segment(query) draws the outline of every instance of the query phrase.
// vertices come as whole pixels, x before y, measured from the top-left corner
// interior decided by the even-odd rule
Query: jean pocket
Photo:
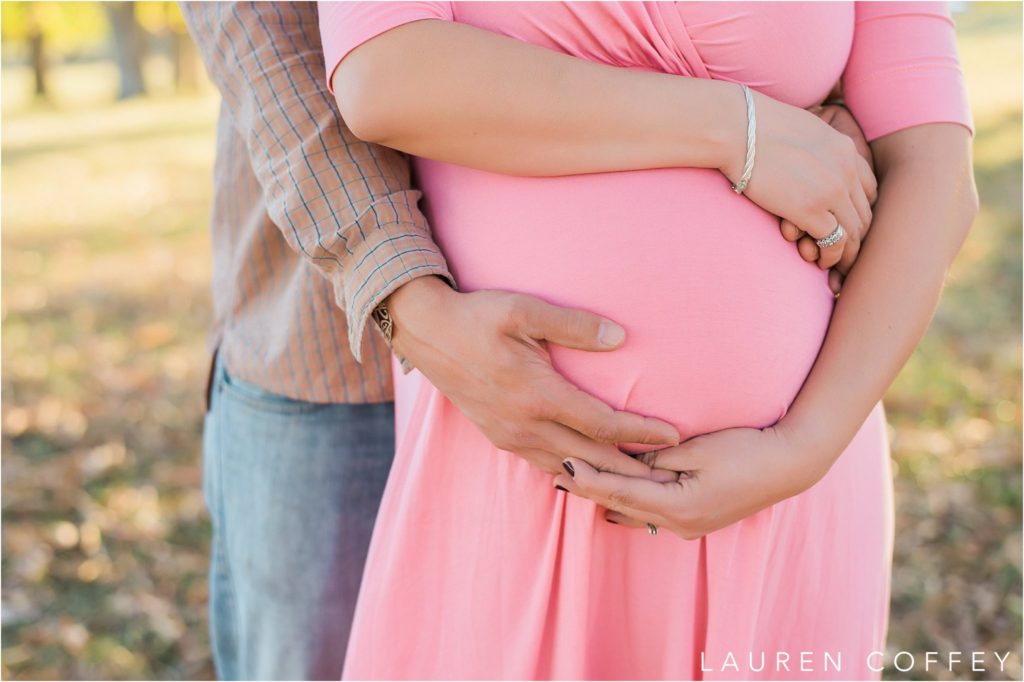
[[[289,414],[313,413],[331,407],[331,403],[316,403],[308,402],[273,393],[251,383],[233,377],[224,369],[222,375],[223,391],[228,398],[241,403],[253,409],[265,412]]]

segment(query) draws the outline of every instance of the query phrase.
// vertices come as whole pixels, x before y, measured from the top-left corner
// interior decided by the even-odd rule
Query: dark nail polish
[[[570,476],[575,477],[575,471],[573,465],[567,460],[562,462],[563,467]]]
[[[558,490],[564,492],[569,492],[567,489],[560,485],[555,485],[554,487]]]

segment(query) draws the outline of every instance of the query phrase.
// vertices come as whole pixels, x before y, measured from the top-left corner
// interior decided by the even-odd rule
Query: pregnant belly
[[[576,385],[616,407],[667,419],[686,437],[734,426],[766,427],[783,416],[813,364],[825,334],[833,304],[825,272],[801,260],[793,245],[781,239],[777,219],[733,192],[719,172],[697,169],[666,169],[555,178],[513,178],[417,158],[416,170],[432,227],[461,290],[500,289],[527,293],[558,305],[582,308],[614,319],[627,330],[627,343],[611,353],[591,353],[551,347],[553,363]]]

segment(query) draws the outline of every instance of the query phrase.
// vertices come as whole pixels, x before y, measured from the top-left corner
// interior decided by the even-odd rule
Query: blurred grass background
[[[210,261],[207,230],[217,97],[205,81],[172,3],[135,3],[132,23],[142,91],[125,90],[125,45],[118,46],[110,25],[123,20],[98,3],[3,3],[2,88],[2,588],[2,679],[207,679],[213,676],[206,630],[206,575],[210,526],[202,501],[200,444]],[[1021,679],[1021,188],[1021,3],[969,3],[955,17],[977,125],[976,164],[982,211],[951,275],[936,321],[887,398],[897,479],[897,537],[889,644],[890,651],[1011,651],[1008,670],[973,674],[976,679]],[[32,44],[45,56],[46,95],[34,95]],[[926,674],[918,665],[914,679],[954,679],[941,667]],[[910,678],[889,667],[887,679]]]

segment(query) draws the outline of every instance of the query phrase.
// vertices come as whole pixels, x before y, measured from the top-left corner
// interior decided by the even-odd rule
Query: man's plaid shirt
[[[315,2],[183,2],[182,12],[212,79],[222,94],[212,218],[214,328],[210,348],[217,347],[232,375],[282,395],[311,402],[378,403],[392,399],[390,352],[368,317],[377,304],[400,285],[416,277],[432,274],[452,278],[417,205],[421,193],[411,187],[408,160],[398,152],[357,140],[345,126],[327,88]]]

